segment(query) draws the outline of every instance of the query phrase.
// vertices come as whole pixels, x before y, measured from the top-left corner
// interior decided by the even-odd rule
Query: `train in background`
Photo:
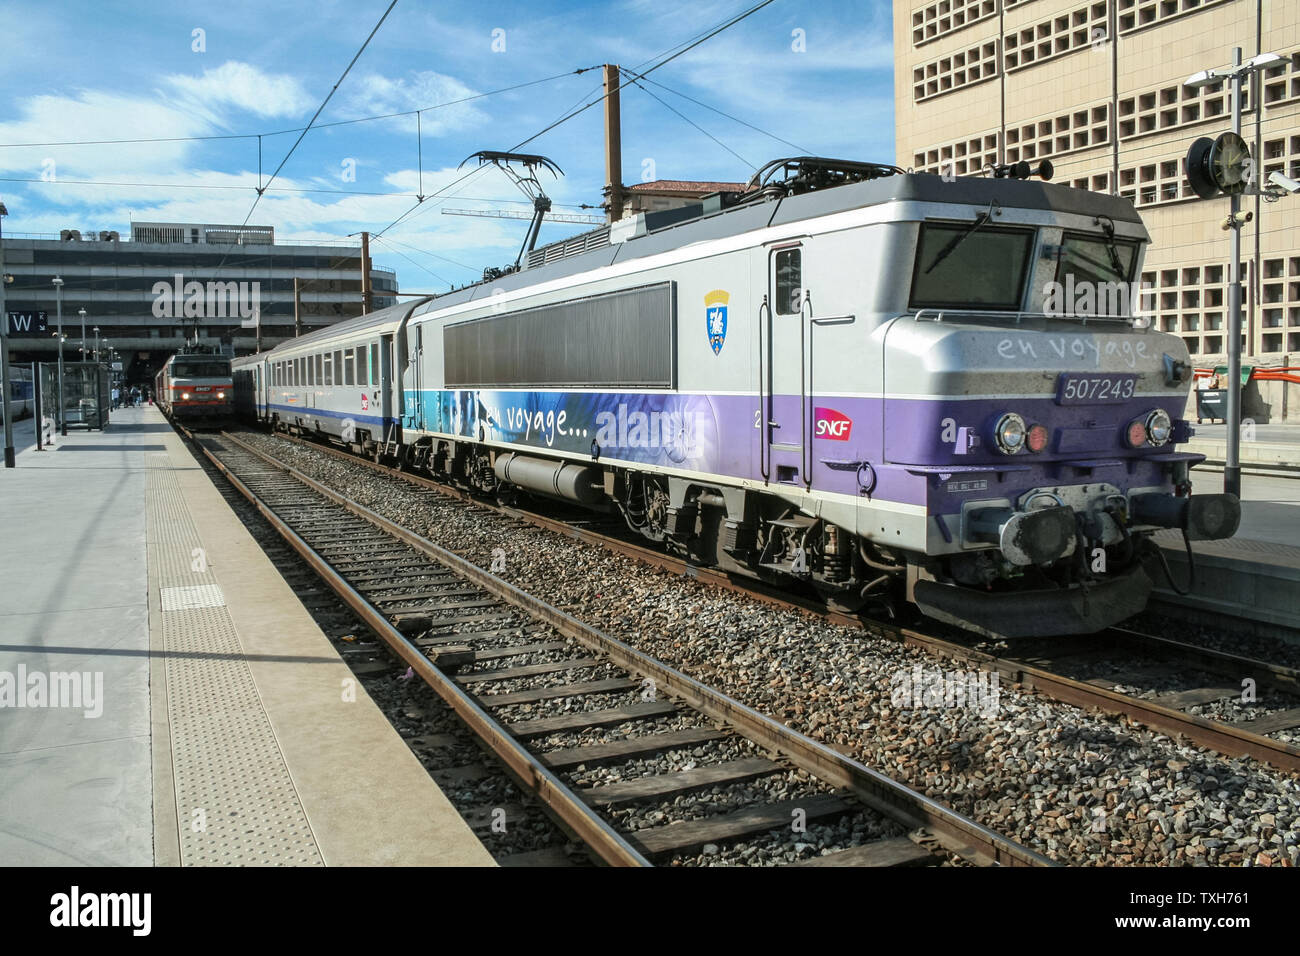
[[[35,395],[32,368],[10,364],[9,368],[10,408],[14,421],[20,420],[35,414]]]
[[[229,424],[233,419],[234,392],[230,357],[217,352],[196,350],[179,352],[168,359],[155,377],[154,388],[155,401],[165,415],[177,422],[188,425],[217,427]]]
[[[1080,289],[1123,290],[1136,284],[1149,235],[1129,200],[1029,179],[1028,168],[952,181],[875,164],[801,157],[764,166],[744,194],[717,194],[692,210],[642,214],[530,253],[522,268],[451,293],[409,302],[325,329],[234,362],[237,413],[248,420],[342,444],[358,453],[506,499],[526,492],[620,515],[634,531],[698,563],[788,586],[802,582],[842,608],[915,606],[932,617],[998,637],[1096,632],[1145,608],[1152,585],[1141,558],[1152,532],[1177,527],[1190,539],[1229,538],[1240,521],[1234,496],[1191,493],[1190,468],[1204,457],[1176,450],[1192,433],[1182,418],[1192,374],[1185,343],[1138,320],[1129,295],[1097,296],[1086,309],[1070,297]]]

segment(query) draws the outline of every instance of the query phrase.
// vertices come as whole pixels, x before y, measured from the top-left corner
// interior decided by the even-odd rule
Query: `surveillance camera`
[[[1292,179],[1284,175],[1279,171],[1275,171],[1269,174],[1268,181],[1268,185],[1278,187],[1292,194],[1300,193],[1300,181]]]

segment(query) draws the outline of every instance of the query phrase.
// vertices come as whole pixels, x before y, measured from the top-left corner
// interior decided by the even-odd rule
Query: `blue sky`
[[[126,230],[130,221],[243,222],[259,182],[257,138],[81,146],[32,145],[73,141],[261,135],[263,178],[281,162],[298,134],[265,135],[305,125],[385,8],[388,0],[292,2],[50,2],[0,3],[6,54],[0,58],[0,195],[8,206],[7,233],[56,233],[62,228]],[[798,153],[893,161],[891,8],[887,0],[778,0],[750,18],[651,74],[651,79],[801,146],[799,151],[654,85],[648,88],[734,151],[733,155],[639,89],[623,90],[623,182],[662,179],[743,180],[764,161]],[[610,2],[399,2],[318,120],[318,124],[422,108],[606,62],[643,68],[665,51],[743,11],[753,0],[614,0]],[[311,130],[258,204],[250,223],[274,225],[278,239],[334,239],[365,229],[380,231],[414,204],[419,180],[415,119],[409,116]],[[478,149],[508,149],[599,94],[600,72],[594,71],[423,113],[423,192],[428,196],[460,175],[456,165]],[[512,262],[527,226],[523,221],[448,216],[429,200],[371,247],[376,262],[397,270],[402,290],[438,291],[476,279],[484,266]],[[579,212],[575,204],[600,202],[604,182],[602,110],[598,105],[526,146],[553,159],[567,175],[543,182],[558,212]],[[529,208],[502,174],[488,169],[455,188],[443,204],[452,208]],[[543,229],[543,243],[586,228],[556,224]]]

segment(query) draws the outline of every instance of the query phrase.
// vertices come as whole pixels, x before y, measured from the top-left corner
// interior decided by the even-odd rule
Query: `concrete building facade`
[[[272,227],[165,223],[133,223],[128,239],[115,232],[62,231],[58,237],[6,233],[4,239],[5,271],[13,277],[6,289],[6,307],[9,317],[13,361],[50,360],[56,351],[56,276],[61,277],[65,360],[77,360],[81,343],[81,308],[86,309],[87,349],[94,350],[92,328],[121,355],[129,380],[144,380],[196,332],[201,344],[225,347],[239,355],[255,350],[260,319],[261,345],[267,349],[300,332],[305,333],[362,313],[361,245],[349,242],[276,244]],[[394,271],[371,264],[372,309],[396,304],[397,283]],[[295,323],[295,283],[299,302]]]
[[[1226,364],[1230,236],[1220,227],[1228,214],[1228,198],[1198,199],[1185,178],[1184,159],[1193,140],[1231,130],[1231,96],[1227,85],[1190,89],[1182,81],[1200,70],[1231,65],[1233,47],[1242,47],[1244,60],[1264,51],[1282,54],[1285,62],[1257,74],[1244,88],[1242,127],[1261,179],[1275,170],[1300,179],[1300,2],[1284,0],[894,0],[896,163],[920,171],[978,176],[988,164],[1049,159],[1055,166],[1055,182],[1131,198],[1153,236],[1141,278],[1151,287],[1146,307],[1159,329],[1181,335],[1200,368]],[[1300,195],[1273,203],[1248,195],[1241,206],[1255,216],[1242,232],[1243,366],[1300,367]],[[1251,381],[1244,411],[1264,421],[1300,418],[1300,387],[1280,381]]]

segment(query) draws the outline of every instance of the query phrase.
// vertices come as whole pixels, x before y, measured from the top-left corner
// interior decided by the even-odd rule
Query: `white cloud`
[[[350,87],[347,102],[356,115],[380,115],[414,110],[451,103],[455,104],[422,113],[421,125],[425,137],[435,136],[485,123],[490,118],[473,103],[456,103],[479,92],[453,77],[431,71],[421,71],[395,78],[373,73],[357,78]],[[416,125],[413,117],[403,117],[400,124],[414,131]],[[352,115],[342,115],[343,120]]]
[[[201,76],[172,75],[164,78],[164,83],[171,89],[176,105],[192,110],[215,123],[225,109],[233,108],[250,112],[262,117],[280,117],[301,118],[305,123],[323,96],[315,97],[307,93],[296,78],[285,74],[269,74],[248,63],[228,61],[217,68],[204,70]]]

